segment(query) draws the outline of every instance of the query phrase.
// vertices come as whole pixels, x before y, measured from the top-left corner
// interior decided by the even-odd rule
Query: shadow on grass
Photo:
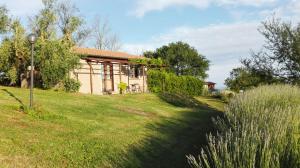
[[[127,155],[128,160],[121,166],[128,167],[136,167],[136,165],[145,168],[178,168],[187,167],[189,166],[187,162],[186,155],[192,154],[195,155],[199,154],[201,147],[207,144],[206,134],[215,133],[215,131],[212,120],[213,117],[221,116],[223,113],[205,105],[193,98],[184,96],[168,94],[164,94],[159,97],[165,101],[175,106],[190,108],[185,111],[181,112],[179,118],[163,118],[160,122],[153,124],[149,124],[146,128],[157,133],[155,136],[146,138],[143,142],[131,148]]]
[[[204,106],[204,104],[203,104],[194,98],[189,96],[179,95],[181,94],[177,94],[163,93],[165,94],[160,94],[159,97],[162,100],[174,106],[181,107],[195,108],[199,108]]]
[[[11,92],[6,89],[0,89],[16,100],[20,105],[20,110],[23,111],[25,110],[25,106],[23,102]]]

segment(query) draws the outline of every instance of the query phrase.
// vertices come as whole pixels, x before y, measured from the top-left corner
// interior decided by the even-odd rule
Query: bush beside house
[[[148,73],[148,88],[150,92],[157,93],[165,93],[163,92],[178,94],[182,94],[192,96],[198,96],[202,94],[203,88],[203,81],[195,77],[191,76],[178,76],[173,73],[169,73],[164,71],[154,70],[149,70]]]

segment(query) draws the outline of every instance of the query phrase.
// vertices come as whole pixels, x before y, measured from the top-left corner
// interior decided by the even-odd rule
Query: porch
[[[130,55],[124,56],[125,53],[115,52],[110,52],[108,56],[103,54],[95,55],[88,54],[80,60],[81,68],[74,70],[70,75],[81,83],[81,87],[79,92],[84,93],[103,95],[104,94],[117,94],[120,92],[118,86],[121,82],[126,83],[127,87],[126,93],[143,93],[147,91],[147,84],[146,70],[147,70],[145,65],[131,63],[129,58],[143,58],[139,56],[134,56]],[[89,50],[95,51],[93,48]],[[98,50],[100,52],[104,51]],[[104,52],[109,52],[108,50]]]

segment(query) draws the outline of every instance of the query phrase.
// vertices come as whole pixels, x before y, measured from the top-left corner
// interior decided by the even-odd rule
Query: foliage
[[[138,64],[147,65],[149,62],[149,60],[144,58],[135,58],[133,59],[129,59],[129,62],[134,64]]]
[[[263,27],[260,31],[267,41],[262,52],[254,55],[252,60],[246,60],[245,65],[249,68],[256,72],[260,72],[262,71],[265,76],[271,75],[274,77],[279,77],[283,81],[287,83],[300,84],[300,57],[299,59],[300,51],[300,46],[299,48],[300,40],[300,25],[293,27],[291,23],[282,22],[278,19],[273,18],[272,20],[267,21],[263,23]]]
[[[9,60],[12,52],[10,46],[11,48],[11,44],[10,41],[6,40],[5,40],[1,43],[0,50],[0,71],[2,75],[0,76],[0,80],[1,84],[8,83],[10,83],[11,80],[7,73],[12,67]]]
[[[148,63],[150,66],[163,66],[163,61],[160,57],[158,58],[151,58]]]
[[[210,90],[206,87],[204,87],[202,92],[202,96],[209,96],[210,94]]]
[[[22,26],[19,20],[15,20],[11,23],[10,27],[12,34],[12,35],[3,40],[0,46],[0,71],[4,73],[4,78],[6,79],[0,79],[0,82],[3,84],[7,83],[10,85],[15,85],[20,83],[20,76],[26,71],[26,67],[28,66],[29,57],[29,53],[28,44],[25,35],[25,30]]]
[[[10,85],[13,85],[17,83],[18,78],[17,73],[17,69],[14,67],[13,67],[10,69],[9,70],[6,74],[7,74],[7,77],[10,81]]]
[[[68,43],[64,43],[66,42],[59,40],[55,40],[49,41],[46,43],[41,42],[43,41],[38,40],[36,48],[36,69],[39,70],[41,75],[42,79],[41,83],[43,88],[50,88],[54,86],[65,78],[66,78],[70,71],[71,70],[78,66],[79,61],[79,57],[75,54],[72,53]]]
[[[212,97],[217,98],[223,101],[224,102],[228,103],[236,94],[235,92],[228,90],[223,90],[221,91],[213,92],[211,95]]]
[[[60,1],[62,2],[58,2],[55,8],[56,8],[56,13],[58,20],[58,26],[63,35],[63,40],[71,45],[78,44],[82,44],[87,38],[90,33],[90,30],[82,27],[84,23],[84,21],[82,17],[80,17],[79,13],[79,9],[73,4],[69,1]]]
[[[166,71],[153,70],[149,70],[147,74],[148,74],[147,79],[149,92],[150,91],[154,93],[164,93],[164,92],[176,94],[180,94],[192,96],[201,95],[203,88],[203,81],[195,77],[191,76],[178,76],[172,73],[164,72]]]
[[[161,58],[165,64],[169,67],[169,71],[174,73],[177,75],[186,75],[198,77],[203,79],[207,77],[206,71],[207,71],[209,66],[209,62],[204,56],[199,54],[196,49],[185,43],[181,42],[176,42],[178,43],[171,43],[167,46],[162,46],[164,47],[159,48],[154,52],[146,52],[144,55],[149,58]]]
[[[154,67],[159,67],[163,66],[163,62],[161,58],[152,58],[148,59],[142,58],[138,58],[133,59],[128,60],[132,63],[136,64],[140,64],[148,66],[149,68]]]
[[[94,46],[96,49],[103,50],[117,51],[118,50],[121,48],[121,45],[119,37],[115,34],[111,32],[111,28],[109,23],[107,20],[103,20],[99,17],[96,17],[94,21],[94,26],[93,24],[91,35],[92,33],[92,37],[94,40]]]
[[[68,6],[68,2],[63,2],[59,3],[55,0],[43,0],[44,7],[40,10],[38,14],[31,18],[31,27],[38,37],[38,39],[35,45],[35,70],[40,73],[41,79],[38,86],[47,89],[53,87],[66,78],[71,69],[74,69],[79,64],[79,57],[71,52],[71,48],[75,45],[74,35],[78,30],[81,24],[80,17],[76,16],[73,10],[73,6]],[[18,71],[17,77],[19,82],[20,75],[26,71],[26,67],[29,65],[28,52],[29,46],[26,39],[24,30],[21,26],[19,22],[15,21],[12,25],[14,29],[13,37],[8,40],[11,45],[10,50],[2,50],[11,52],[11,57],[16,59],[7,58],[11,60],[11,66],[16,68]],[[63,11],[57,9],[65,9]],[[61,32],[56,31],[61,29]]]
[[[246,68],[240,67],[241,68],[236,68],[231,71],[230,76],[230,77],[225,80],[225,83],[227,87],[236,92],[238,92],[241,90],[252,89],[250,88],[256,87],[262,84],[270,84],[275,82],[274,79],[264,80],[258,75],[255,74]]]
[[[75,11],[75,7],[66,2],[59,2],[55,0],[42,0],[44,7],[40,10],[38,14],[31,18],[31,29],[37,34],[38,38],[37,42],[35,44],[35,70],[40,73],[41,78],[38,85],[39,86],[47,89],[53,87],[66,78],[70,71],[79,65],[79,57],[71,52],[71,48],[76,44],[76,40],[73,38],[79,30],[82,23],[82,21]],[[8,32],[6,37],[0,45],[0,72],[5,74],[1,76],[0,82],[3,84],[16,85],[21,83],[20,79],[21,75],[26,73],[29,62],[30,51],[29,50],[30,46],[27,41],[24,29],[19,20],[15,19],[10,25],[10,32]],[[0,13],[0,19],[1,17],[1,11]],[[59,29],[62,32],[58,32]]]
[[[243,67],[239,68],[233,70],[232,75],[226,82],[227,86],[228,86],[234,90],[248,88],[253,86],[257,86],[261,84],[277,83],[300,84],[300,44],[300,24],[294,26],[290,23],[283,22],[279,19],[273,18],[273,19],[263,22],[263,26],[260,30],[261,34],[265,37],[266,44],[265,44],[260,52],[256,53],[253,52],[250,58],[242,60]],[[248,80],[247,77],[251,77]]]
[[[146,51],[142,54],[147,58],[154,58],[154,56],[155,52],[151,51]]]
[[[0,6],[0,34],[5,33],[7,31],[9,20],[8,14],[7,14],[8,12],[6,8],[4,7],[6,6]]]
[[[74,79],[68,78],[67,78],[63,80],[64,90],[67,92],[78,92],[80,88],[81,85],[80,82]]]
[[[126,91],[127,87],[127,84],[123,82],[120,82],[118,85],[119,91],[120,89],[120,94],[122,94]]]
[[[203,148],[199,157],[189,156],[189,162],[193,167],[210,168],[236,168],[245,167],[268,168],[298,168],[300,165],[300,148],[299,143],[300,139],[299,135],[300,131],[300,88],[288,85],[276,85],[272,86],[264,86],[248,91],[233,98],[230,102],[225,111],[225,118],[215,120],[220,131],[217,136],[209,135],[208,137],[209,145],[205,148]]]
[[[36,68],[41,74],[42,79],[41,84],[42,87],[47,89],[53,87],[61,81],[65,79],[71,70],[78,66],[79,62],[79,57],[75,54],[72,53],[71,49],[75,44],[75,40],[73,39],[73,35],[78,29],[82,23],[80,17],[76,16],[75,7],[67,2],[58,3],[54,0],[43,0],[44,7],[39,14],[35,16],[34,22],[37,23],[35,29],[38,35],[38,40],[36,46],[36,57],[37,57],[35,62]],[[57,22],[62,34],[62,37],[57,37],[57,33],[55,29]]]
[[[57,17],[55,8],[56,0],[43,0],[43,7],[39,12],[39,13],[32,17],[30,21],[30,26],[33,32],[37,32],[36,33],[40,41],[46,42],[46,40],[49,40],[55,38],[57,34],[56,33],[56,29]]]

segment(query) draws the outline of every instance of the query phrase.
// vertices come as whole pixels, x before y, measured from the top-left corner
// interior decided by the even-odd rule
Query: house
[[[95,94],[99,95],[106,94],[117,94],[120,92],[118,88],[119,83],[123,82],[127,84],[127,92],[147,92],[147,86],[146,67],[143,65],[135,64],[129,61],[132,59],[139,59],[145,57],[134,55],[129,54],[122,52],[117,52],[100,50],[88,48],[73,48],[73,52],[77,54],[81,55],[80,63],[81,67],[71,72],[71,77],[79,81],[81,85],[79,92],[84,93]]]
[[[215,90],[215,87],[216,83],[212,82],[205,82],[204,87],[209,90]]]

